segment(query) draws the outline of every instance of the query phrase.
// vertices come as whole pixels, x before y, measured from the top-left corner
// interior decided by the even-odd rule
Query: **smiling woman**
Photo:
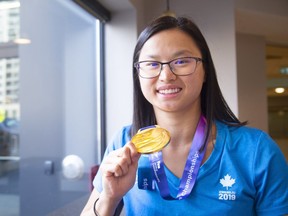
[[[130,216],[139,215],[188,215],[214,215],[220,212],[224,215],[247,215],[251,216],[262,215],[283,215],[288,213],[288,173],[287,164],[283,155],[275,142],[264,132],[255,128],[247,127],[245,122],[241,122],[231,110],[223,97],[216,77],[216,73],[210,51],[205,39],[196,24],[186,17],[177,17],[163,16],[151,22],[140,34],[134,50],[133,61],[134,112],[131,124],[120,129],[106,150],[100,169],[93,182],[94,188],[86,205],[82,211],[82,215],[114,215],[117,206],[123,198],[126,215]],[[139,151],[138,140],[134,138],[140,132],[158,125],[168,131],[170,136],[170,143],[158,151],[149,153]],[[148,136],[142,139],[144,144],[155,141]]]

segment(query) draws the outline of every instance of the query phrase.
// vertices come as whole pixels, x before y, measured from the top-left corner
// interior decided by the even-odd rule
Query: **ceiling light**
[[[169,0],[166,0],[166,11],[163,12],[161,16],[167,16],[176,17],[176,14],[172,11],[170,9],[170,5]]]
[[[284,91],[286,90],[282,87],[277,87],[279,88],[275,88],[275,92],[279,94],[286,92]]]
[[[31,40],[27,38],[18,38],[14,40],[14,43],[21,45],[31,44],[29,43],[31,43]]]
[[[9,9],[18,8],[20,7],[20,2],[2,2],[4,3],[0,3],[0,10],[5,10]]]

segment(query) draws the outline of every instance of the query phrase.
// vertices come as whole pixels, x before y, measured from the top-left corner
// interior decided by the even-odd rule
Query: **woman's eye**
[[[177,65],[181,65],[186,64],[190,61],[186,59],[178,59],[176,60],[175,60],[174,64]]]
[[[159,63],[155,62],[150,62],[149,63],[148,62],[146,66],[148,66],[146,67],[157,68],[159,65]]]

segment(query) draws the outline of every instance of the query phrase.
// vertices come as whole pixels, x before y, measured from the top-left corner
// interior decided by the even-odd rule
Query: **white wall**
[[[132,78],[132,59],[137,37],[136,28],[136,13],[134,9],[120,11],[112,14],[112,20],[106,26],[105,31],[106,51],[105,55],[106,63],[105,61],[106,81],[106,108],[107,130],[107,141],[109,143],[115,133],[124,125],[131,124],[132,116],[132,103],[133,99]]]
[[[237,60],[238,82],[239,113],[239,116],[242,121],[248,120],[250,126],[256,127],[268,132],[268,120],[266,88],[265,57],[266,56],[265,49],[265,38],[260,36],[240,34],[237,34]]]

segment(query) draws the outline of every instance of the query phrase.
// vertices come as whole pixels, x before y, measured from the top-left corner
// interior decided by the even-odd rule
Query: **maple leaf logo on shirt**
[[[231,186],[235,183],[235,179],[231,178],[231,176],[227,174],[227,175],[223,177],[225,178],[220,179],[220,182],[224,188],[225,186],[227,191],[228,189],[228,187],[233,187]]]

